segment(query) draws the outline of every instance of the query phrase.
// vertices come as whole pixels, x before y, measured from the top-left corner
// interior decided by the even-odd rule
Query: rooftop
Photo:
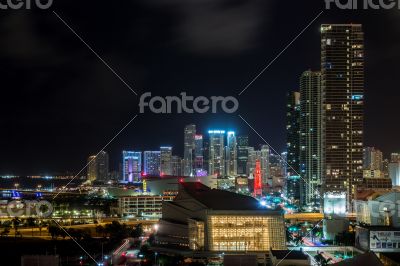
[[[345,260],[338,263],[333,264],[333,265],[342,266],[349,266],[354,265],[354,266],[358,265],[369,266],[383,266],[383,264],[379,259],[374,252],[368,252],[354,257],[350,259]]]
[[[212,189],[206,186],[199,182],[180,182],[180,188],[182,189],[192,197],[204,205],[211,209],[216,210],[261,210],[259,203],[255,198],[223,190],[216,189]]]
[[[308,256],[301,251],[293,250],[270,250],[271,254],[279,260],[284,260],[282,259],[291,260],[308,260]]]

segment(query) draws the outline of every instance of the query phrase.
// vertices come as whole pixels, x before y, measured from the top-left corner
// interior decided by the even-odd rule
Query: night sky
[[[400,10],[326,10],[282,56],[239,97],[238,94],[318,13],[325,9],[324,1],[311,0],[295,1],[269,0],[238,1],[234,0],[191,0],[67,1],[55,1],[50,10],[1,10],[0,21],[1,98],[0,111],[0,174],[53,174],[80,170],[86,163],[87,156],[98,152],[138,111],[138,97],[126,86],[56,17],[55,11],[139,94],[149,91],[154,95],[178,95],[182,90],[193,96],[232,95],[238,97],[241,106],[236,114],[169,115],[142,113],[115,140],[107,149],[111,156],[112,168],[117,168],[122,149],[143,150],[158,149],[160,145],[173,145],[175,154],[182,155],[183,129],[186,124],[195,123],[204,134],[208,128],[233,129],[239,134],[249,134],[252,146],[263,142],[237,115],[241,114],[277,151],[283,151],[285,146],[285,96],[287,92],[298,89],[298,80],[301,73],[308,69],[318,70],[320,66],[320,23],[363,23],[366,48],[365,129],[365,144],[381,148],[385,154],[400,150],[398,117],[400,45]]]

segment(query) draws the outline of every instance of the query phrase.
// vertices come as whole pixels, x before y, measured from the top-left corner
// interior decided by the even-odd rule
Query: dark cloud
[[[162,7],[169,7],[174,9],[180,18],[174,26],[174,30],[176,35],[176,42],[182,45],[183,48],[189,51],[201,54],[205,54],[228,55],[240,53],[251,49],[258,45],[260,35],[262,31],[261,28],[265,26],[265,22],[268,17],[267,8],[265,1],[256,0],[252,1],[202,0],[204,1],[192,0],[173,0],[169,1],[155,0],[147,1],[147,4]]]

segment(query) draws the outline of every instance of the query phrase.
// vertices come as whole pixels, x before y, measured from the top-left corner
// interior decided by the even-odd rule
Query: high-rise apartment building
[[[122,182],[137,182],[141,180],[142,162],[142,152],[134,151],[123,151],[122,158]]]
[[[227,134],[227,138],[226,167],[226,174],[229,176],[236,176],[237,174],[237,142],[235,134],[235,132],[231,131],[230,130]]]
[[[193,165],[194,167],[194,154],[195,144],[196,126],[193,124],[189,125],[187,125],[184,130],[184,163],[183,174],[186,176],[193,176],[194,174]]]
[[[160,176],[161,158],[161,152],[159,151],[144,151],[144,161],[143,174],[145,175],[156,176]]]
[[[287,94],[286,117],[286,134],[287,142],[286,146],[287,150],[287,162],[289,166],[287,166],[287,181],[286,186],[287,196],[291,201],[295,203],[299,203],[300,199],[300,186],[305,184],[301,180],[299,175],[300,146],[300,92],[292,92]]]
[[[107,152],[103,151],[102,150],[97,156],[93,155],[88,158],[88,171],[87,176],[88,180],[93,181],[107,181],[109,178],[109,157]]]
[[[225,170],[224,150],[225,146],[224,143],[225,135],[225,131],[223,130],[210,130],[209,132],[208,130],[209,138],[209,170],[208,174],[211,175],[215,175],[218,177],[224,176]]]
[[[363,168],[366,170],[378,170],[383,171],[383,153],[379,150],[373,147],[365,147],[363,150]]]
[[[322,125],[322,101],[321,78],[321,72],[315,72],[310,70],[304,72],[300,78],[300,159],[301,189],[301,205],[306,206],[316,207],[320,206],[321,194],[320,188],[322,183],[323,165],[323,151],[322,134],[323,130]]]
[[[161,175],[172,175],[172,147],[170,147],[164,146],[166,147],[160,147],[160,169]]]
[[[323,180],[325,192],[345,192],[347,196],[347,209],[350,209],[354,193],[355,185],[362,180],[363,154],[363,120],[364,98],[364,36],[361,24],[322,24],[321,29],[321,67],[323,102],[323,121],[324,169]]]
[[[238,136],[237,139],[237,174],[240,175],[246,175],[247,171],[248,151],[249,142],[248,140],[248,136]]]

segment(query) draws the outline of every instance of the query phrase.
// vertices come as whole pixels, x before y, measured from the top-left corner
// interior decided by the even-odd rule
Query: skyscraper
[[[140,181],[141,177],[142,165],[142,152],[132,151],[123,151],[122,160],[122,170],[123,174],[121,182],[136,182]]]
[[[177,156],[172,156],[172,163],[171,161],[172,169],[172,176],[181,176],[182,174],[182,167],[183,161],[181,157]]]
[[[90,156],[89,155],[87,162],[88,160],[87,175],[87,180],[91,181],[92,182],[96,180],[97,178],[97,171],[96,156],[94,155]]]
[[[144,167],[143,169],[144,175],[156,176],[160,176],[160,170],[161,164],[160,166],[161,160],[161,152],[159,151],[145,151],[144,154]]]
[[[209,138],[209,175],[215,175],[219,177],[223,176],[225,172],[225,167],[224,152],[225,144],[224,146],[225,131],[223,130],[210,130],[209,132],[208,130]]]
[[[237,145],[235,133],[236,132],[230,131],[227,134],[227,141],[226,166],[226,172],[228,176],[236,176],[237,174]]]
[[[172,147],[160,147],[160,169],[161,175],[172,175]]]
[[[254,148],[255,147],[248,147],[248,151],[247,166],[246,165],[247,173],[246,171],[247,176],[253,176],[255,167],[256,157],[256,152]]]
[[[248,141],[248,136],[238,136],[237,139],[237,174],[240,175],[246,175],[247,171],[248,151],[249,142]]]
[[[347,209],[350,209],[354,193],[355,185],[362,180],[363,154],[363,123],[364,89],[364,36],[361,24],[323,24],[321,28],[321,66],[323,101],[323,118],[324,170],[323,179],[325,192],[345,192],[347,196]]]
[[[378,170],[383,171],[383,153],[379,150],[373,147],[365,147],[363,150],[363,165],[364,169],[369,170]]]
[[[286,144],[287,152],[287,162],[289,166],[287,166],[287,181],[286,186],[287,196],[291,201],[295,203],[299,203],[300,199],[300,186],[305,184],[301,180],[299,174],[300,170],[299,169],[300,161],[299,163],[300,155],[300,92],[292,92],[287,94],[286,117],[286,128],[287,146]]]
[[[321,72],[304,71],[300,78],[300,173],[302,178],[301,181],[301,205],[316,207],[320,206],[322,177],[323,167],[322,163],[323,159],[322,132],[322,101],[321,78]]]
[[[193,168],[194,162],[195,137],[196,133],[196,126],[193,124],[189,125],[187,125],[184,130],[184,163],[183,174],[186,176],[193,176],[194,174]]]
[[[204,165],[204,155],[203,140],[203,136],[199,134],[195,135],[195,141],[194,158],[194,162],[195,174],[196,176],[200,175],[204,175],[204,170],[205,172]]]
[[[259,154],[258,152],[255,160],[259,160],[260,162],[261,175],[263,187],[268,187],[270,190],[272,187],[272,178],[270,175],[270,170],[269,168],[270,164],[269,160],[270,154],[270,149],[268,145],[261,145]]]
[[[107,181],[109,177],[109,157],[107,152],[103,151],[101,151],[97,156],[93,155],[88,158],[88,180],[93,181]]]

